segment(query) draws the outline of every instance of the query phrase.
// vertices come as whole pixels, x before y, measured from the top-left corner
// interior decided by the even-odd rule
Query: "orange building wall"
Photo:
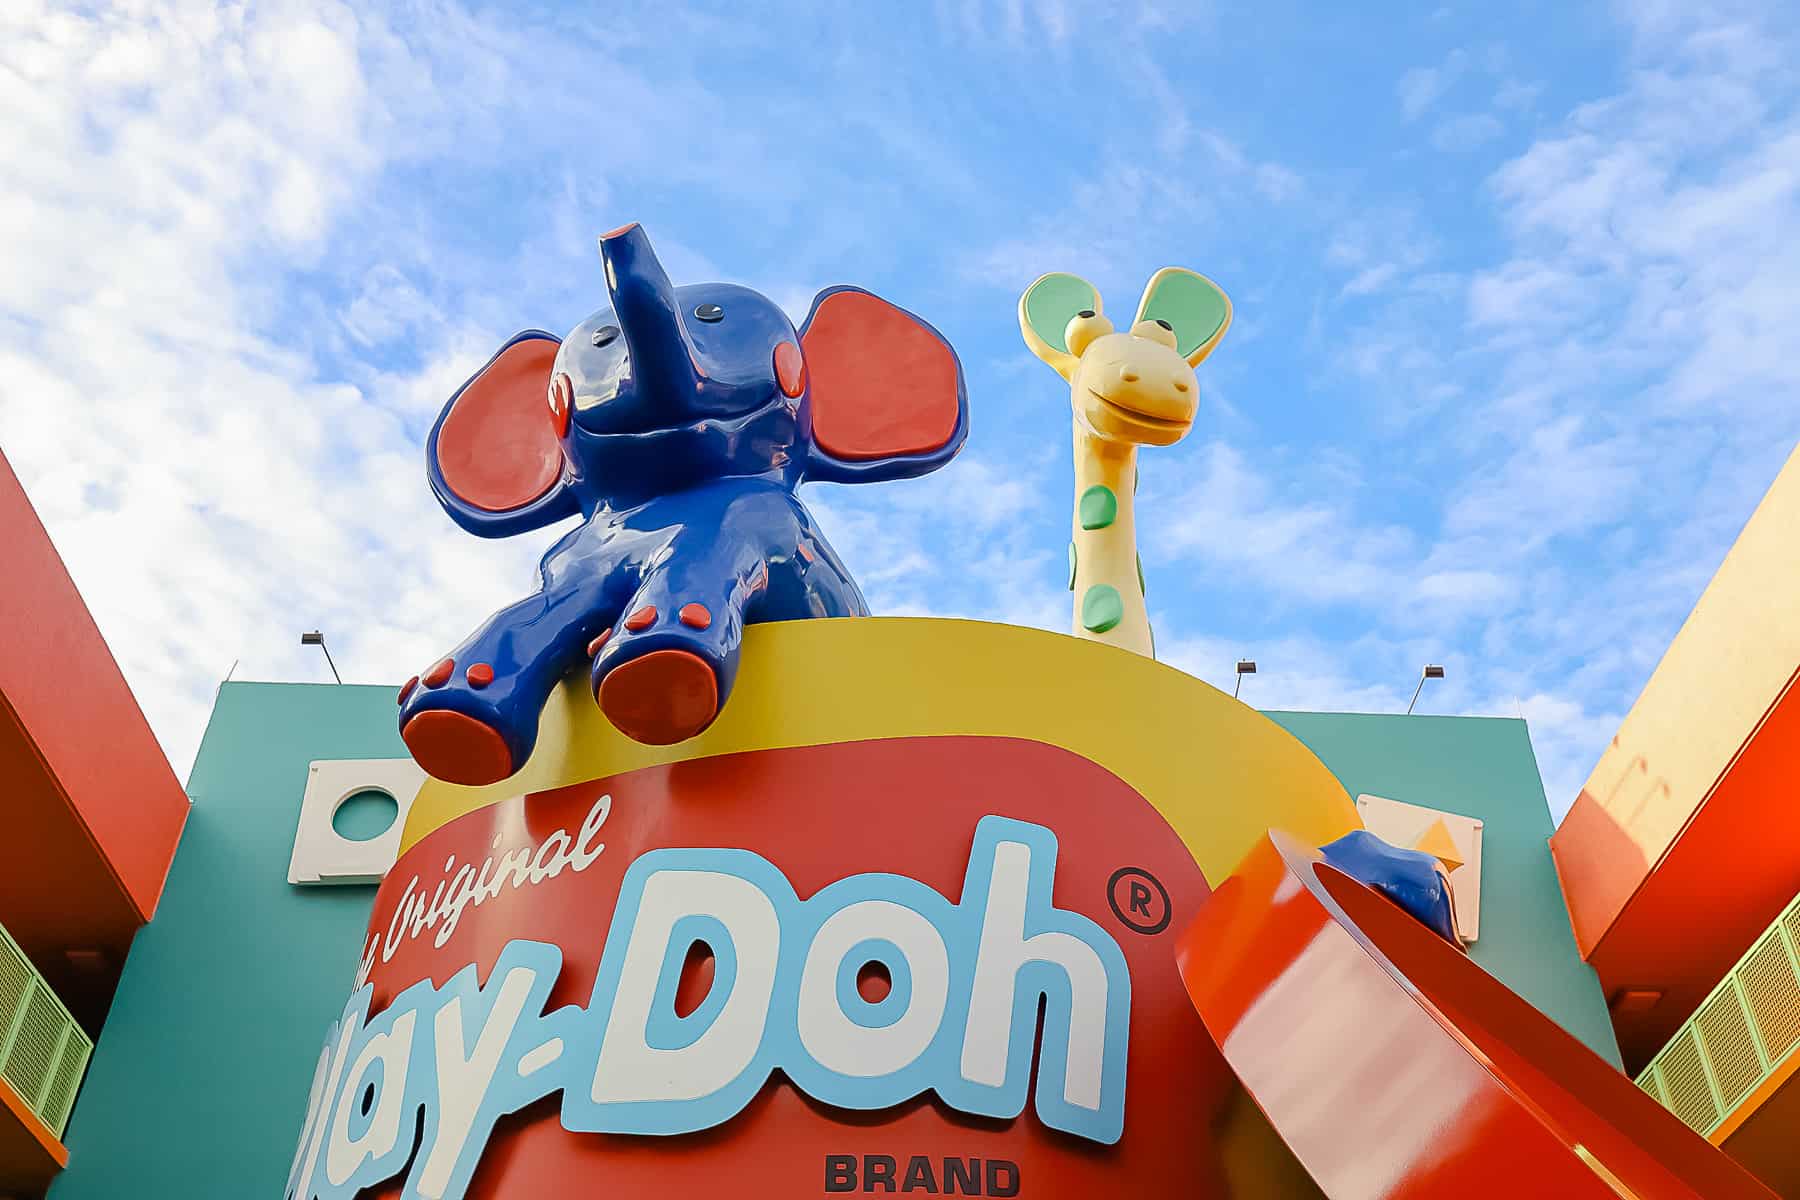
[[[1800,689],[1795,686],[1800,640],[1800,451],[1795,451],[1761,502],[1643,690],[1550,842],[1580,948],[1606,987],[1627,1068],[1639,1066],[1672,1034],[1800,886]]]
[[[1609,997],[1628,990],[1661,990],[1662,998],[1646,1008],[1616,1005],[1612,1016],[1624,1061],[1632,1070],[1643,1065],[1672,1036],[1800,888],[1800,676],[1794,677],[1654,872],[1645,880],[1588,958]]]
[[[1800,660],[1800,621],[1795,612],[1800,586],[1800,452],[1787,461],[1601,757],[1552,841],[1580,948],[1591,953],[1677,837],[1784,688]]]
[[[0,839],[0,920],[76,1012],[91,1020],[90,994],[102,1004],[134,932],[154,914],[189,804],[112,655],[9,465],[0,455],[0,542],[7,550],[5,587],[0,587],[0,789],[4,789],[6,828]],[[99,960],[79,956],[90,949],[102,952]]]

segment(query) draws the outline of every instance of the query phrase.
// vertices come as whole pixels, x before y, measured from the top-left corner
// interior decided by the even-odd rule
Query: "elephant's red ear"
[[[967,429],[961,367],[949,344],[931,326],[884,300],[856,288],[829,290],[816,301],[801,338],[810,397],[813,438],[819,451],[846,463],[901,459],[924,464],[955,445]]]
[[[557,485],[562,473],[562,459],[551,392],[551,373],[560,342],[550,335],[535,332],[516,336],[455,394],[442,416],[434,439],[433,464],[442,486],[469,507],[491,514],[514,513],[546,497]]]

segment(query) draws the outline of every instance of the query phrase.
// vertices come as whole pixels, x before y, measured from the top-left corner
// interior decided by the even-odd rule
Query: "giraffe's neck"
[[[1134,508],[1138,447],[1096,437],[1077,420],[1074,424],[1075,502],[1071,548],[1075,635],[1154,657],[1136,547]]]

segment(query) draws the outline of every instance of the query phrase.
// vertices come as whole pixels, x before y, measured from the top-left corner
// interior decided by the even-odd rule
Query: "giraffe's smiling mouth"
[[[1092,388],[1088,388],[1090,394],[1100,401],[1103,407],[1128,420],[1142,424],[1150,428],[1169,432],[1184,431],[1191,422],[1186,419],[1172,419],[1153,416],[1112,400]]]

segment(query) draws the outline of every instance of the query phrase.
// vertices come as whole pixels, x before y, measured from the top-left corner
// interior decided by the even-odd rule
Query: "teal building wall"
[[[70,1162],[49,1191],[50,1200],[233,1200],[281,1196],[320,1045],[351,990],[374,892],[371,886],[293,887],[286,877],[309,765],[315,759],[403,757],[407,753],[395,730],[394,688],[299,684],[224,683],[187,785],[193,804],[156,918],[137,935],[66,1134]]]
[[[1618,1068],[1621,1061],[1601,986],[1593,970],[1580,958],[1547,841],[1554,828],[1525,721],[1508,718],[1269,712],[1270,716],[1306,744],[1354,796],[1367,793],[1483,820],[1480,937],[1469,947],[1472,959]]]

